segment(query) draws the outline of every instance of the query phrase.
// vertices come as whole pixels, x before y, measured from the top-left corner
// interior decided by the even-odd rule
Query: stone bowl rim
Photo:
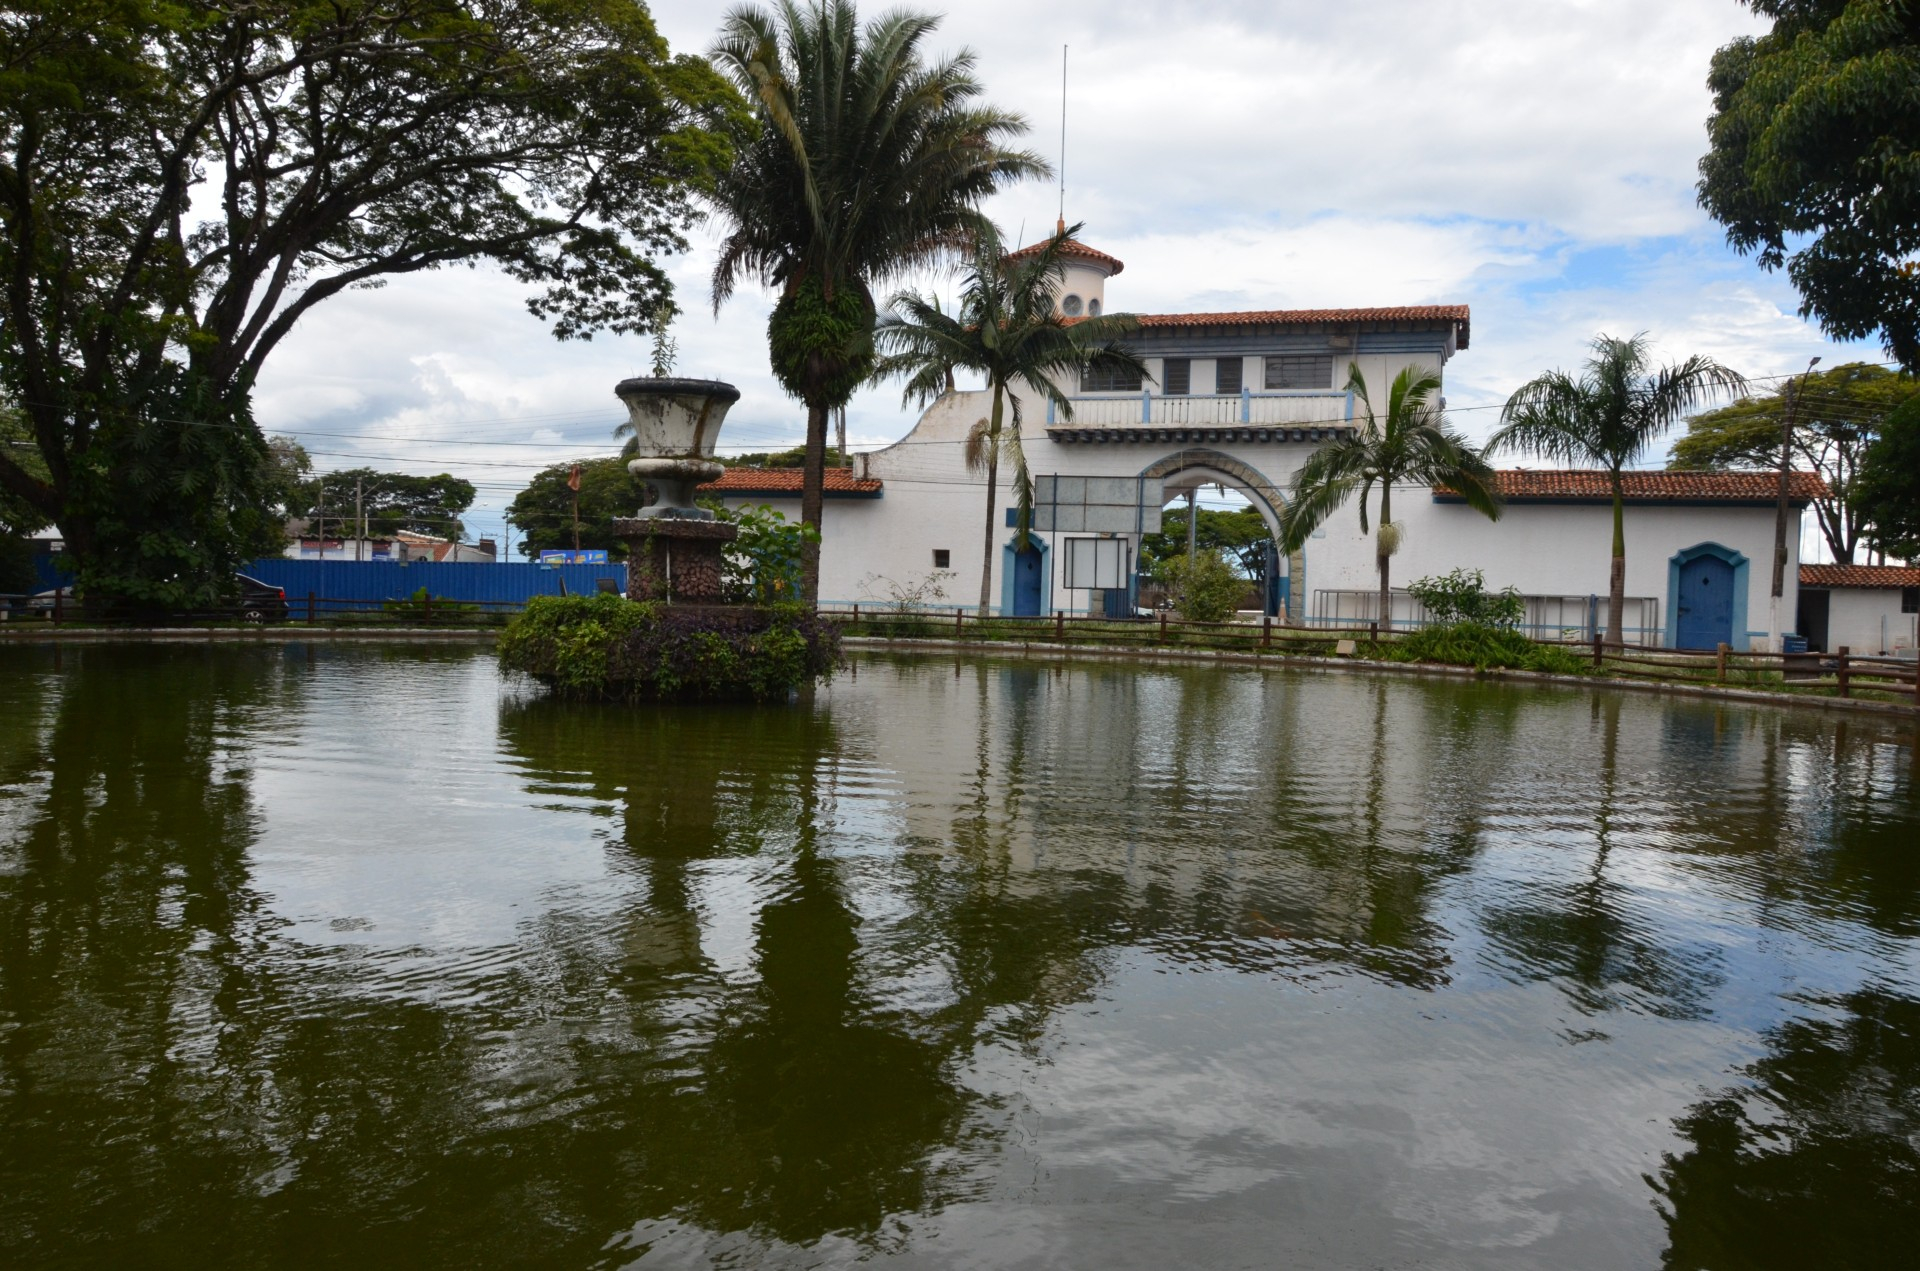
[[[670,377],[636,377],[622,380],[615,387],[615,394],[623,399],[632,396],[644,397],[659,396],[701,396],[723,400],[729,403],[737,402],[742,394],[737,387],[727,382],[705,379]]]

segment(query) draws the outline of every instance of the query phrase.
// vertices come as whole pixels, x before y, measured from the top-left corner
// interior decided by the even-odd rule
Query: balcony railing
[[[1352,422],[1355,406],[1353,394],[1342,391],[1245,391],[1236,395],[1163,395],[1147,391],[1134,394],[1081,395],[1070,397],[1072,412],[1070,420],[1050,402],[1046,424],[1106,428],[1134,426],[1232,426],[1342,427]]]

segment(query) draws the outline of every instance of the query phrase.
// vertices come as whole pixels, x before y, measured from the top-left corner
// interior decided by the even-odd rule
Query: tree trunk
[[[1384,634],[1391,634],[1390,556],[1385,549],[1384,537],[1389,533],[1390,520],[1390,483],[1383,483],[1380,521],[1376,537],[1377,565],[1379,577],[1378,615],[1379,629]]]
[[[824,400],[817,397],[808,401],[808,420],[804,454],[801,522],[821,530],[829,407]],[[820,556],[821,542],[806,542],[802,548],[800,599],[804,604],[817,605],[819,597]]]
[[[1619,473],[1615,472],[1613,476],[1613,534],[1612,541],[1606,643],[1619,648],[1624,645],[1623,632],[1625,577],[1624,502]]]
[[[990,617],[991,590],[995,541],[996,536],[994,518],[996,508],[998,451],[1003,420],[1003,391],[1001,386],[995,384],[988,436],[986,513],[982,573],[978,610],[978,615],[982,620]]]

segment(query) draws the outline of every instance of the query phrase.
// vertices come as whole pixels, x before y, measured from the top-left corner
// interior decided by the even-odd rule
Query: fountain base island
[[[718,478],[725,469],[713,457],[721,423],[740,393],[726,382],[671,377],[622,380],[615,392],[625,402],[638,456],[627,467],[642,489],[643,505],[635,516],[613,520],[613,535],[627,545],[627,595],[534,598],[502,635],[498,652],[502,668],[527,674],[560,696],[592,700],[783,700],[802,687],[827,679],[840,661],[838,631],[806,605],[730,603],[728,550],[740,528],[695,503],[695,488]]]

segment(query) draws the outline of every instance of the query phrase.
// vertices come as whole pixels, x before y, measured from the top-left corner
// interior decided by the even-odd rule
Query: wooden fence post
[[[306,618],[308,625],[314,625],[316,614],[316,593],[310,589],[307,595]]]
[[[1850,646],[1840,646],[1837,651],[1836,675],[1838,695],[1843,698],[1850,697],[1850,673],[1849,668]]]
[[[853,624],[857,625],[860,620],[859,603],[855,602],[852,607]]]
[[[1270,648],[1272,639],[1272,615],[1266,613],[1263,617],[1262,648]]]
[[[427,623],[431,624],[433,617],[433,598],[430,591],[424,596],[424,619]]]
[[[964,610],[960,608],[956,608],[955,619],[955,638],[958,640],[963,638],[963,633],[962,626],[964,618]]]
[[[1716,652],[1716,683],[1721,684],[1725,683],[1727,675],[1730,647],[1728,643],[1722,642],[1717,645]]]
[[[1064,642],[1064,612],[1056,610],[1056,640],[1060,642]]]
[[[58,626],[62,622],[63,614],[63,596],[64,588],[58,585],[57,578],[54,592],[51,617],[54,625]]]
[[[1603,639],[1602,635],[1596,634],[1592,642],[1592,665],[1597,669],[1602,667],[1603,663],[1604,650]]]
[[[1164,608],[1159,611],[1159,628],[1158,643],[1162,644],[1166,644],[1167,612]]]
[[[1369,623],[1370,643],[1378,644],[1380,631],[1380,623],[1376,620]]]

